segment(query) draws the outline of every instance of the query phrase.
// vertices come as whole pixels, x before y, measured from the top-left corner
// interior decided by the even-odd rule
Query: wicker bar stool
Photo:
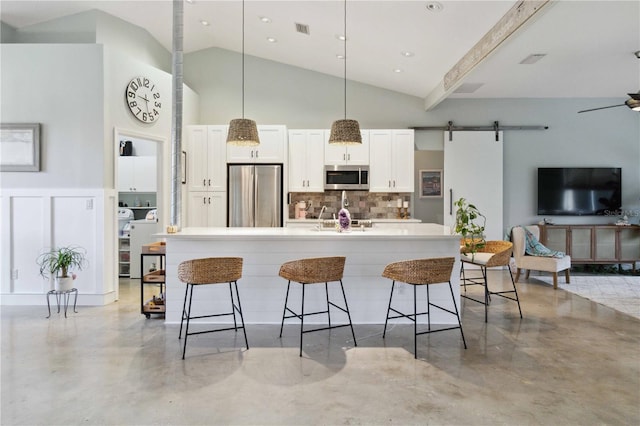
[[[467,299],[484,305],[485,309],[485,322],[488,322],[488,306],[490,303],[491,295],[499,296],[517,302],[520,316],[522,319],[522,313],[518,295],[513,276],[509,264],[513,247],[512,242],[496,240],[497,241],[487,241],[474,253],[464,253],[464,247],[461,251],[461,280],[464,292],[461,296]],[[513,290],[500,291],[494,292],[490,291],[487,284],[487,268],[498,267],[503,267],[506,266],[510,274]],[[484,288],[484,300],[480,300],[466,295],[466,287],[469,285],[482,285]],[[472,264],[480,267],[481,276],[476,275],[468,277],[464,267],[465,264]],[[514,294],[510,297],[506,294]]]
[[[178,271],[178,279],[186,284],[185,294],[179,336],[181,340],[184,319],[186,319],[185,335],[182,359],[185,357],[188,335],[210,333],[222,331],[243,329],[246,348],[249,349],[237,284],[237,280],[241,278],[242,274],[243,259],[235,257],[219,257],[217,258],[207,258],[185,261],[179,264]],[[231,312],[196,316],[191,316],[193,289],[196,286],[228,283],[231,300]],[[189,332],[190,319],[218,317],[220,316],[233,316],[234,325],[231,327],[194,332]],[[236,320],[236,310],[240,318],[241,324],[239,327]],[[232,283],[234,284],[237,303],[235,304]]]
[[[280,333],[281,338],[285,319],[293,318],[297,318],[301,320],[300,337],[300,356],[302,356],[303,338],[303,334],[313,332],[330,329],[349,326],[351,329],[355,347],[357,344],[342,280],[346,257],[324,257],[320,258],[309,258],[290,261],[281,265],[279,272],[279,276],[288,280],[287,289]],[[316,284],[319,283],[325,283],[326,302],[327,310],[315,312],[305,313],[304,307],[305,301],[305,288],[307,284]],[[301,313],[299,314],[290,309],[288,305],[288,299],[291,281],[302,284],[302,294]],[[304,317],[326,313],[328,317],[328,327],[316,328],[308,330],[304,330]],[[328,293],[328,282],[339,282],[344,301],[344,308],[330,301]],[[348,318],[348,324],[332,325],[330,309],[331,306],[346,313]],[[287,311],[291,314],[287,316]]]
[[[393,280],[383,334],[385,339],[388,320],[403,317],[414,322],[414,356],[417,360],[417,335],[455,329],[459,329],[465,349],[467,348],[461,324],[460,317],[450,279],[455,259],[451,257],[440,258],[420,259],[395,262],[387,265],[381,276]],[[405,314],[391,307],[394,288],[397,281],[405,283],[413,286],[413,300],[414,310],[413,314]],[[429,285],[448,283],[453,303],[454,311],[430,302]],[[432,331],[430,318],[431,306],[456,316],[458,326],[441,328]],[[426,285],[427,295],[427,312],[417,312],[417,289],[418,285]],[[417,332],[418,315],[426,315],[428,326],[427,331]],[[398,315],[390,316],[391,311]]]

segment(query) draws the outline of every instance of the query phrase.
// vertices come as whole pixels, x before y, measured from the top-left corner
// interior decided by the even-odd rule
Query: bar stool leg
[[[431,307],[430,300],[429,285],[426,286],[427,296],[427,313],[428,327],[428,331],[432,330],[431,329],[430,316],[430,305]]]
[[[459,311],[455,300],[455,297],[453,293],[451,281],[449,281],[449,286],[456,315],[459,325],[460,331],[464,346],[465,349],[467,349],[466,341],[464,336],[462,327],[460,317]]]
[[[485,300],[484,309],[485,307],[485,323],[489,322],[488,321],[488,314],[489,294],[488,287],[487,282],[488,284],[487,275],[487,270],[485,267],[481,267],[482,272],[484,280]]]
[[[187,283],[185,286],[185,294],[183,304],[183,308],[181,317],[181,321],[179,335],[179,340],[181,339],[181,335],[183,326],[183,322],[185,318],[186,312],[186,304],[189,286]]]
[[[237,333],[237,325],[235,311],[233,294],[231,281],[230,283],[229,281],[229,286],[230,298],[232,307],[232,311],[234,324],[234,329]],[[236,288],[236,294],[237,292],[237,287]],[[236,281],[236,286],[237,286],[237,282]],[[239,301],[239,296],[238,299]]]
[[[290,285],[291,281],[289,280],[288,282],[285,300],[285,304],[284,307],[282,320],[281,324],[281,328],[279,337],[281,338],[282,337],[283,327],[284,322],[288,304],[288,300]]]
[[[354,346],[357,346],[357,344],[353,327],[349,309],[348,306],[346,296],[343,285],[342,280],[340,280],[340,285],[342,290],[343,298],[345,303],[345,307],[348,318],[354,341]]]
[[[511,273],[511,268],[509,268],[510,278],[511,276],[512,285],[514,290],[516,301],[517,302],[520,315],[521,318],[523,318],[520,303],[519,298],[515,284],[515,283],[512,272]]]
[[[417,359],[417,322],[418,324],[417,317],[417,286],[415,285],[413,286],[414,292],[414,358]]]
[[[241,320],[244,337],[247,350],[249,349],[248,341],[246,333],[246,329],[244,321],[243,314],[241,306],[240,298],[237,285],[237,281],[234,281],[236,293],[236,295],[238,303],[238,310],[240,317]],[[234,322],[235,320],[235,313],[234,315]],[[233,298],[232,300],[232,306],[233,304]]]
[[[330,328],[331,326],[330,307],[328,293],[328,284],[329,283],[325,282],[325,285],[326,299],[327,306],[328,322]]]
[[[189,333],[188,332],[190,320],[190,313],[192,304],[193,286],[194,285],[188,284],[188,287],[190,287],[189,298],[189,302],[187,316],[187,320],[185,332],[185,339],[184,343],[182,359],[185,359],[186,347]]]
[[[304,312],[305,289],[305,285],[303,284],[302,284],[302,298],[301,313],[300,320],[301,318],[300,337],[300,347],[299,356],[302,357],[303,337]]]
[[[392,281],[392,286],[391,290],[389,303],[388,306],[388,310],[386,315],[385,324],[382,337],[385,338],[386,330],[388,322],[391,304],[392,302],[392,298],[395,285],[395,280]]]

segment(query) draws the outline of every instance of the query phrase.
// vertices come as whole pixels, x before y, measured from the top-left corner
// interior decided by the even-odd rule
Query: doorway
[[[161,230],[160,216],[164,214],[163,165],[166,139],[152,135],[116,128],[114,132],[114,184],[117,200],[117,210],[115,214],[116,230],[113,234],[114,244],[116,249],[114,269],[116,301],[120,296],[120,279],[139,279],[142,272],[152,268],[153,259],[147,258],[148,265],[141,265],[140,260],[141,246],[156,240],[152,235]]]

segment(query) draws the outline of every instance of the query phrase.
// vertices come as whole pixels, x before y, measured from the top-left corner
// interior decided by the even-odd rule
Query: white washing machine
[[[130,257],[131,261],[130,272],[130,278],[141,278],[140,259],[142,245],[151,243],[159,240],[159,238],[154,237],[152,234],[159,233],[158,222],[154,220],[134,220],[129,222],[130,226]],[[145,256],[144,273],[149,271],[152,263],[156,263],[159,268],[159,259],[156,259],[155,256]]]

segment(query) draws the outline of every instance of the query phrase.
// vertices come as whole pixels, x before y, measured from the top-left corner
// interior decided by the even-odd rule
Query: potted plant
[[[53,277],[55,285],[54,289],[57,291],[67,291],[73,289],[73,281],[76,276],[71,270],[81,270],[87,265],[86,256],[86,252],[82,247],[76,246],[65,246],[67,247],[54,248],[44,252],[37,257],[37,262],[40,267],[40,273],[43,278],[49,278]]]
[[[461,198],[453,203],[457,207],[456,214],[456,218],[454,232],[462,236],[462,252],[466,254],[471,253],[473,259],[474,254],[485,245],[484,233],[486,222],[486,217],[479,211],[475,205],[468,203],[465,198]],[[476,222],[481,220],[481,224]]]

